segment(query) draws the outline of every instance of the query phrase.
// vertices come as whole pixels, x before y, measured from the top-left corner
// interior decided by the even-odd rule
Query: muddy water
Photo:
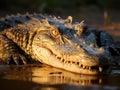
[[[2,66],[1,64],[0,69],[0,90],[89,90],[120,90],[120,67],[113,67],[113,69],[111,73],[109,75],[97,76],[82,75],[76,74],[62,70],[54,68],[49,66],[43,65],[36,65],[18,66]]]

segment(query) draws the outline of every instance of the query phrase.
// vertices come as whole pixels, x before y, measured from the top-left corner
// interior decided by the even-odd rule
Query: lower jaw
[[[96,70],[93,71],[91,70],[92,71],[88,70],[81,69],[77,71],[70,71],[72,72],[80,74],[89,75],[96,75],[100,74],[100,72]]]
[[[87,69],[79,68],[76,65],[71,65],[71,67],[68,66],[68,65],[60,65],[60,66],[59,65],[55,65],[56,64],[50,65],[54,67],[56,67],[60,69],[62,69],[70,72],[69,72],[76,73],[76,74],[85,74],[85,75],[97,75],[100,74],[101,72],[99,72],[98,70],[87,70]],[[61,66],[61,67],[60,67]]]
[[[101,72],[96,70],[92,71],[86,70],[82,69],[84,70],[75,71],[67,70],[68,71],[73,72],[78,74],[91,75],[101,75],[108,74],[112,71],[110,70],[106,70]],[[67,69],[63,69],[65,70]]]
[[[71,67],[68,66],[70,65],[62,65],[64,64],[60,65],[63,67],[59,67],[59,65],[55,66],[54,65],[56,64],[52,65],[53,66],[58,68],[63,69],[67,71],[72,72],[78,74],[91,75],[98,75],[107,74],[111,72],[111,67],[110,67],[106,69],[103,68],[103,71],[95,70],[96,69],[91,70],[87,69],[79,68],[75,65],[71,65]]]

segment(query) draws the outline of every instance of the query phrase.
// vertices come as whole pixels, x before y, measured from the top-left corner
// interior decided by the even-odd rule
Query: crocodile
[[[32,61],[37,61],[41,63],[72,72],[80,74],[85,74],[94,75],[108,73],[111,71],[111,67],[113,60],[114,62],[112,55],[115,54],[119,54],[119,52],[116,47],[112,38],[107,32],[100,30],[90,28],[84,21],[84,20],[79,23],[72,20],[72,16],[68,16],[68,18],[66,19],[62,19],[59,15],[58,17],[50,15],[42,14],[35,14],[37,13],[31,14],[28,13],[24,14],[20,14],[8,16],[4,17],[6,18],[1,18],[0,23],[0,63],[3,64],[14,64],[18,65],[23,64],[27,64]]]

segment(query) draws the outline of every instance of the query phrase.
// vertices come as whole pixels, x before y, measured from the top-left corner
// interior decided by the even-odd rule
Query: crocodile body
[[[110,70],[111,65],[113,60],[112,57],[113,52],[117,54],[119,54],[119,53],[116,48],[110,35],[106,32],[94,29],[90,29],[83,21],[81,23],[75,22],[72,21],[72,17],[70,16],[69,15],[67,19],[63,19],[59,17],[57,19],[55,16],[51,16],[39,14],[27,14],[23,15],[9,16],[0,20],[0,62],[4,64],[9,64],[14,63],[18,65],[22,63],[22,64],[26,64],[29,63],[29,58],[32,58],[32,60],[38,61],[46,64],[73,72],[83,74],[91,74],[93,75],[103,73],[108,73]]]

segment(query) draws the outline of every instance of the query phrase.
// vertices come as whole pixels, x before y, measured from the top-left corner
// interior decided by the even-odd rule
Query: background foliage
[[[49,13],[56,12],[62,12],[66,10],[77,9],[81,8],[82,7],[89,7],[87,8],[91,7],[103,9],[105,8],[109,9],[113,8],[111,9],[120,9],[120,0],[0,0],[0,9],[3,9],[11,11],[24,11],[28,10],[32,11],[45,12],[51,12]]]

